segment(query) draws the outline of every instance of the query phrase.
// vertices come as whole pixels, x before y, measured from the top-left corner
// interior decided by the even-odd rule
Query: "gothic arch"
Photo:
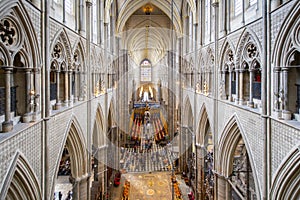
[[[196,144],[198,145],[202,145],[204,144],[205,136],[207,131],[207,127],[209,127],[211,128],[210,122],[206,108],[205,104],[203,104],[201,108],[199,116],[200,120],[199,119],[198,129],[196,137]]]
[[[250,147],[248,142],[246,139],[243,129],[242,129],[237,116],[233,115],[230,120],[226,123],[226,125],[223,130],[221,136],[219,140],[218,155],[215,156],[217,169],[216,170],[219,174],[227,179],[232,176],[231,172],[233,171],[233,162],[234,152],[237,145],[241,138],[243,140],[245,145],[247,154],[248,154],[250,165],[252,169],[252,173],[254,181],[256,194],[257,195],[257,199],[260,199],[260,194],[261,194],[259,186],[259,182],[257,176],[254,163],[253,158],[251,155]],[[226,190],[228,189],[227,187]]]
[[[10,169],[5,179],[4,183],[5,183],[3,188],[1,189],[0,196],[1,199],[14,200],[14,199],[31,200],[42,200],[41,191],[38,180],[34,172],[25,157],[18,151],[17,151],[14,157],[10,166]]]
[[[116,32],[118,33],[122,32],[125,25],[130,16],[138,9],[144,5],[150,2],[149,0],[145,1],[126,1],[120,10],[118,20],[117,19]],[[166,1],[162,1],[154,0],[155,1],[151,1],[151,3],[160,9],[171,19],[172,17],[169,11],[171,7],[170,2]],[[177,6],[174,10],[174,23],[175,31],[181,35],[183,32],[181,21],[181,18]],[[109,17],[109,11],[110,7],[106,5],[105,10],[106,21],[108,21]]]
[[[274,178],[275,177],[271,187],[270,194],[272,200],[281,199],[299,199],[300,197],[300,170],[299,172],[300,164],[300,152],[299,147],[297,147],[292,150],[288,157],[284,160],[279,168],[275,174]]]
[[[192,106],[190,100],[188,96],[187,96],[184,102],[185,102],[184,105],[184,109],[183,118],[182,125],[184,126],[188,126],[190,128],[194,127],[193,126],[194,117],[193,112]]]
[[[0,42],[0,65],[7,65],[7,66],[12,62],[11,59],[9,52],[3,43]]]
[[[61,56],[63,56],[62,58],[66,63],[67,61],[68,66],[65,67],[67,67],[71,66],[72,62],[72,50],[70,40],[69,41],[68,35],[65,29],[66,28],[62,28],[61,30],[57,32],[52,41],[52,43],[50,46],[50,51],[52,54],[52,59],[57,58],[57,57],[53,55],[53,51],[56,45],[59,44],[60,44],[61,48],[63,48],[62,50],[64,55]]]
[[[8,2],[4,1],[0,2],[0,13],[1,25],[6,20],[7,23],[3,26],[8,29],[5,29],[10,31],[14,28],[14,32],[10,34],[6,37],[0,43],[5,43],[9,45],[1,45],[0,49],[7,59],[5,64],[9,66],[13,66],[13,58],[12,54],[15,55],[20,51],[26,54],[28,62],[24,67],[31,68],[39,68],[41,60],[40,56],[39,47],[37,39],[33,25],[30,19],[22,2],[18,0],[13,0]],[[14,52],[11,54],[7,54],[8,52],[7,48]],[[4,30],[1,35],[6,33]],[[7,40],[12,39],[9,41]]]
[[[99,105],[96,111],[96,114],[94,122],[93,133],[93,144],[98,146],[95,147],[98,148],[104,145],[105,145],[105,138],[106,138],[105,134],[102,134],[104,130],[104,120],[102,109],[100,105]]]
[[[300,21],[300,2],[297,2],[293,7],[293,9],[283,22],[279,32],[275,41],[274,50],[272,57],[272,62],[276,68],[277,67],[281,66],[282,67],[289,66],[287,65],[288,59],[287,61],[288,56],[287,54],[291,47],[298,48],[299,53],[300,51],[300,43],[299,39],[300,31],[299,27]]]
[[[82,40],[80,37],[76,42],[73,49],[72,54],[73,57],[72,60],[75,65],[75,69],[78,71],[85,72],[86,70],[86,66],[85,62],[86,62],[84,45]]]
[[[230,70],[228,69],[230,68],[226,69],[226,65],[228,65],[230,63],[234,63],[234,60],[228,60],[232,58],[228,57],[229,53],[230,50],[232,53],[233,58],[234,58],[235,52],[234,53],[235,48],[232,42],[233,41],[228,40],[228,38],[227,37],[223,44],[220,52],[221,58],[219,61],[220,62],[219,64],[219,68],[221,71],[228,70]]]
[[[111,98],[108,110],[107,122],[107,126],[108,128],[115,125],[116,121],[116,117],[115,102],[114,98]]]
[[[87,163],[88,157],[85,141],[82,130],[77,120],[74,115],[70,121],[66,132],[66,136],[60,150],[59,156],[57,158],[55,173],[56,174],[58,173],[60,160],[65,146],[66,146],[70,155],[70,159],[71,167],[72,178],[76,181],[81,179],[87,176],[87,167],[89,167],[89,164]],[[54,194],[53,193],[55,185],[54,183],[52,186],[51,194]],[[53,176],[52,181],[53,182],[55,182],[56,176]],[[80,196],[82,194],[78,191]],[[78,189],[81,190],[81,188]]]
[[[240,69],[243,61],[244,56],[244,52],[247,45],[251,43],[254,44],[257,49],[258,55],[257,53],[256,57],[259,58],[262,51],[262,48],[261,43],[258,38],[256,34],[251,30],[247,28],[245,28],[240,37],[237,44],[235,52],[236,57],[235,58],[235,62],[236,68]]]

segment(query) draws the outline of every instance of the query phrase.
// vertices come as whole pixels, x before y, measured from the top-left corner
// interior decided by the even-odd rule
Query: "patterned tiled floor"
[[[125,180],[130,181],[130,194],[129,199],[140,200],[170,200],[172,197],[171,176],[171,172],[154,172],[150,173],[134,173],[122,174],[121,185],[117,187],[112,186],[110,193],[112,194],[111,200],[120,200],[122,193]],[[187,194],[190,190],[177,176],[177,181],[179,182],[179,186],[184,200],[188,200]]]

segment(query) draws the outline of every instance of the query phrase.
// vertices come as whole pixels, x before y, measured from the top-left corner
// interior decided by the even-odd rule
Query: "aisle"
[[[123,174],[121,180],[121,184],[117,187],[111,187],[112,200],[121,200],[121,198],[125,181],[130,181],[129,199],[140,200],[170,200],[172,197],[171,173],[172,172],[154,172],[152,173],[133,173]],[[177,175],[177,178],[181,192],[183,200],[188,200],[187,193],[189,190],[188,186],[185,185],[184,181],[181,181]]]

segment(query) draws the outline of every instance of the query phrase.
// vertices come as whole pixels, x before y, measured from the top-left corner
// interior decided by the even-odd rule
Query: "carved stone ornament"
[[[17,29],[16,25],[10,20],[5,18],[0,21],[0,35],[1,41],[4,45],[9,46],[16,46],[18,42],[18,38]]]

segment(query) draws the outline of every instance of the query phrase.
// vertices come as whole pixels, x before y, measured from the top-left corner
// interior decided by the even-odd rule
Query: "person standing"
[[[63,196],[60,190],[58,195],[59,199],[60,200],[62,200],[62,196]]]

